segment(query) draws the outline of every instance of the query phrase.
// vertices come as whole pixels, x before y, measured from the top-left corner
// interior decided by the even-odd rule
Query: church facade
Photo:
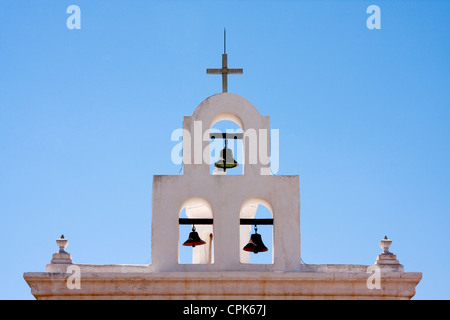
[[[422,277],[421,272],[405,272],[395,255],[389,252],[390,240],[386,238],[379,243],[382,250],[373,265],[301,264],[300,205],[299,175],[273,175],[270,169],[270,159],[262,159],[255,154],[259,149],[270,150],[270,117],[261,115],[249,101],[238,95],[227,92],[226,77],[230,70],[240,73],[242,69],[228,69],[224,53],[222,69],[207,69],[213,74],[223,74],[223,92],[207,98],[196,108],[193,114],[183,118],[183,173],[179,175],[158,175],[153,177],[151,265],[110,265],[73,263],[71,255],[65,251],[68,242],[63,237],[57,240],[59,249],[43,272],[25,272],[24,277],[36,299],[283,299],[410,299]],[[272,225],[272,235],[270,250],[273,260],[262,264],[250,263],[252,254],[265,254],[267,250],[256,228],[252,235],[252,226]],[[192,225],[192,231],[184,245],[192,247],[192,263],[182,263],[180,259],[180,239],[186,236],[179,232],[181,224]],[[215,170],[203,159],[203,154],[210,154],[210,139],[221,139],[225,144]],[[212,133],[210,129],[217,123],[224,120],[231,121],[238,125],[242,133]],[[227,140],[241,139],[243,162],[238,164],[227,147]],[[270,212],[271,218],[258,219],[254,216],[261,205]],[[242,175],[229,175],[229,171],[237,165],[242,166]]]

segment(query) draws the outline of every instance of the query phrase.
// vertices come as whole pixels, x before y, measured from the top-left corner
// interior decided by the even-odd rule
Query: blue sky
[[[227,28],[228,67],[244,68],[244,75],[229,76],[229,91],[241,95],[253,103],[263,115],[271,116],[271,126],[280,133],[280,165],[278,174],[300,175],[302,260],[312,264],[372,264],[380,251],[378,241],[386,235],[394,241],[391,248],[407,271],[423,272],[423,279],[417,287],[415,299],[450,299],[449,257],[450,99],[450,3],[446,1],[159,1],[18,1],[0,2],[0,299],[33,299],[29,287],[23,279],[23,272],[42,271],[57,249],[55,239],[64,233],[70,242],[68,249],[75,263],[109,264],[114,263],[145,264],[150,258],[152,175],[178,174],[180,166],[172,163],[170,156],[175,143],[170,140],[172,131],[181,127],[183,116],[191,114],[202,100],[222,90],[220,76],[206,75],[205,68],[220,68],[223,42],[223,27]],[[81,30],[68,30],[66,7],[77,4],[81,10]],[[368,5],[381,7],[381,30],[369,30],[366,25]]]

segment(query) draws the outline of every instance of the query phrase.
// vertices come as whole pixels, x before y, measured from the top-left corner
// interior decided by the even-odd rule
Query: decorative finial
[[[379,244],[380,248],[383,250],[383,254],[391,254],[393,253],[389,252],[389,249],[392,243],[392,240],[388,239],[386,235],[384,238],[384,239],[381,240]]]
[[[65,249],[68,245],[69,244],[68,240],[64,238],[64,234],[63,236],[62,234],[60,238],[56,240],[56,242],[59,248],[59,253],[68,253],[65,250]]]
[[[380,266],[387,267],[391,270],[395,271],[399,271],[403,272],[404,270],[404,266],[399,263],[395,254],[394,254],[388,251],[392,243],[392,240],[388,239],[387,235],[380,241],[379,246],[384,251],[380,253],[377,258],[375,263]]]

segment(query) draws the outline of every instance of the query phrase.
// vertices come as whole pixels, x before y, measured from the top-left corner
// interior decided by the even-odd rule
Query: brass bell
[[[207,243],[201,239],[196,231],[195,226],[193,226],[192,231],[192,233],[191,231],[188,238],[183,244],[183,246],[190,246],[194,247],[197,245],[202,245]]]
[[[261,235],[257,233],[257,228],[255,225],[255,233],[251,235],[250,239],[247,245],[245,246],[244,246],[243,250],[248,252],[252,252],[256,254],[259,252],[264,252],[268,251],[268,248],[263,243]]]
[[[233,154],[231,149],[227,148],[227,140],[225,140],[225,147],[221,150],[219,160],[213,165],[217,168],[226,170],[227,169],[234,168],[238,166],[238,164],[234,159]]]

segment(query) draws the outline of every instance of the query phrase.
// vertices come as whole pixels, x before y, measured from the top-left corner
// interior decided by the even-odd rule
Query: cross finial
[[[220,69],[207,69],[207,74],[221,74],[222,76],[222,92],[228,92],[227,89],[227,75],[230,74],[243,74],[243,70],[242,68],[236,69],[228,69],[227,64],[226,43],[226,30],[224,27],[224,52],[222,55],[222,68]]]

